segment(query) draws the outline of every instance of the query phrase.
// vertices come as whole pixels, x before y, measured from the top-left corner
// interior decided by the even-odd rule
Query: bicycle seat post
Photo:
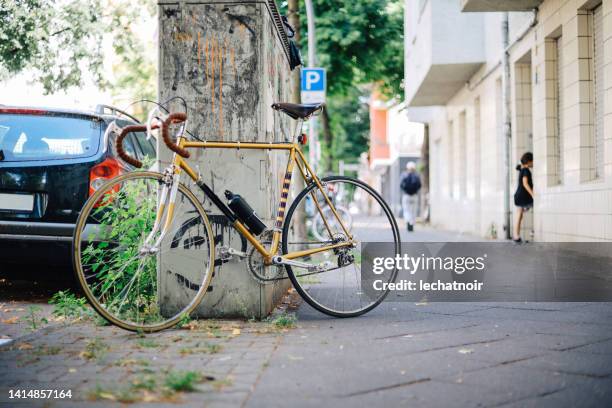
[[[302,132],[304,121],[305,120],[300,118],[296,123],[294,133],[292,140],[292,144],[296,142],[296,140]]]

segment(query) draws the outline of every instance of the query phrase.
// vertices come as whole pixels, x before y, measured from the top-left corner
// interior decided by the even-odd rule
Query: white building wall
[[[603,0],[604,101],[600,102],[604,117],[604,170],[598,179],[592,179],[592,133],[594,128],[593,105],[592,51],[588,26],[589,12],[598,2],[579,0],[550,0],[542,3],[538,15],[538,25],[510,49],[511,72],[512,148],[513,168],[525,150],[533,149],[535,160],[533,172],[536,196],[533,219],[527,219],[526,226],[534,231],[534,239],[540,241],[575,241],[612,240],[612,0]],[[499,238],[503,237],[504,185],[501,82],[501,13],[484,13],[486,26],[485,46],[487,61],[462,89],[449,100],[442,115],[438,115],[430,124],[431,150],[431,223],[444,228],[475,233],[489,237],[493,226]],[[551,61],[551,37],[563,35],[561,92],[562,100],[561,120],[563,143],[563,183],[558,185],[551,184],[553,146],[556,109],[555,73]],[[510,13],[510,42],[531,22],[532,13]],[[465,111],[467,155],[466,162],[460,162],[460,117]],[[467,195],[458,194],[462,166],[466,167]],[[516,187],[517,173],[512,169],[511,198]],[[451,145],[453,149],[452,172],[448,168]],[[529,238],[529,231],[523,230],[523,236]]]

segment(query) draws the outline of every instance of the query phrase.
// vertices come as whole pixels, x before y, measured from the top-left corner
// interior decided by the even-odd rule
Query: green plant
[[[286,313],[284,312],[269,320],[277,329],[288,329],[296,327],[297,319],[294,313]]]
[[[184,328],[189,325],[189,324],[192,320],[188,313],[184,313],[179,321],[176,326],[179,328]]]
[[[210,354],[216,354],[222,350],[222,346],[218,344],[206,343],[203,344],[197,343],[192,347],[186,347],[179,350],[180,354],[185,355],[195,354],[199,353]]]
[[[145,375],[141,375],[134,379],[131,384],[133,389],[144,389],[150,391],[154,391],[157,387],[157,382],[154,375],[147,374]]]
[[[38,315],[42,310],[42,308],[38,306],[31,306],[28,308],[28,312],[25,319],[28,324],[29,328],[33,331],[38,329],[40,325],[48,323],[48,320],[44,317],[39,317]]]
[[[90,360],[95,360],[99,359],[104,356],[106,352],[111,348],[99,338],[96,338],[88,341],[84,350],[80,354],[81,357]]]
[[[165,379],[165,384],[170,390],[175,391],[184,391],[189,392],[196,391],[195,385],[203,381],[204,379],[201,373],[193,371],[178,371],[174,372],[170,371],[167,375]]]
[[[79,318],[89,314],[89,311],[86,305],[86,298],[77,298],[75,295],[68,291],[60,291],[55,294],[52,297],[49,301],[50,304],[54,305],[53,315],[66,319],[71,318]]]
[[[133,403],[139,400],[138,396],[131,387],[124,387],[109,389],[104,388],[97,384],[95,389],[89,392],[88,397],[92,400],[103,400],[118,401],[124,403]]]

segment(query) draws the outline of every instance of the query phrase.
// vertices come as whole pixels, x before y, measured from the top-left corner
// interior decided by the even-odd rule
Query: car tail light
[[[0,108],[0,113],[13,114],[35,115],[43,115],[48,113],[48,111],[39,109],[25,108]]]
[[[121,174],[122,172],[122,167],[116,159],[112,158],[107,158],[107,159],[93,167],[90,171],[89,190],[89,196],[93,195],[95,191],[103,185],[107,181]],[[118,190],[118,186],[112,189]]]

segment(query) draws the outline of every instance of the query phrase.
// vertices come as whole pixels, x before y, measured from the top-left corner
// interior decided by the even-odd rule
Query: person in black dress
[[[533,166],[533,154],[530,152],[525,152],[521,158],[521,164],[516,167],[517,171],[519,171],[518,184],[517,189],[514,195],[514,200],[515,204],[518,208],[518,215],[515,228],[514,242],[521,243],[522,239],[520,235],[521,225],[523,219],[524,213],[533,207],[533,196],[534,198],[532,175],[530,170]]]

